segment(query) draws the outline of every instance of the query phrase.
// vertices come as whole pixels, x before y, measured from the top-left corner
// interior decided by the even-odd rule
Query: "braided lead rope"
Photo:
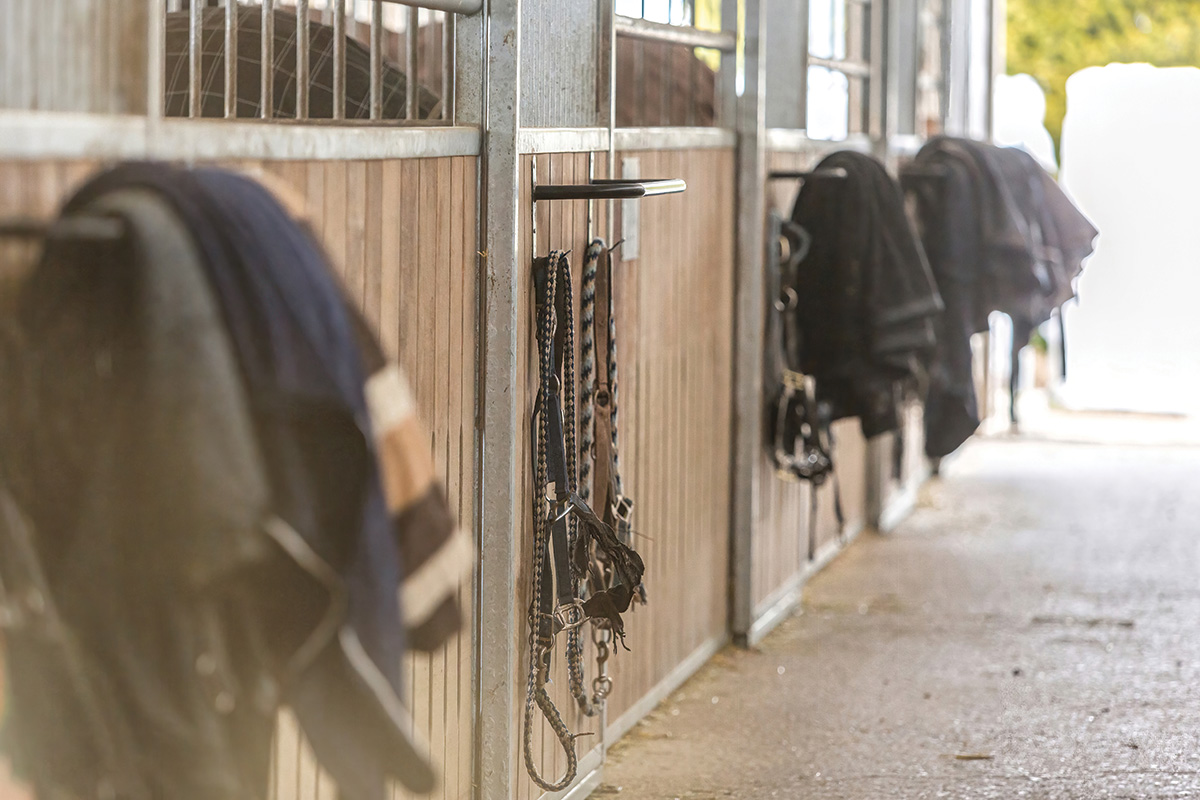
[[[582,276],[580,321],[581,337],[580,353],[582,364],[580,372],[580,443],[579,495],[586,503],[591,501],[592,464],[594,457],[594,432],[595,352],[594,319],[595,285],[599,260],[604,248],[604,241],[597,239],[591,242],[586,250]]]
[[[579,495],[586,503],[591,501],[592,467],[595,456],[595,407],[594,403],[596,366],[595,351],[595,287],[600,260],[606,249],[605,241],[598,238],[590,242],[585,252],[581,289],[580,327],[581,337],[580,353],[582,364],[580,375],[580,402]],[[584,660],[584,641],[580,630],[574,629],[569,633],[568,646],[571,657],[570,663],[579,666],[569,670],[570,691],[583,715],[593,717],[599,714],[606,691],[597,690],[595,697],[588,697],[582,667]],[[600,652],[606,656],[607,643],[603,643]],[[602,516],[605,510],[601,509],[597,512]],[[610,334],[614,329],[610,321]],[[610,365],[609,374],[614,374]]]
[[[564,322],[563,402],[565,419],[564,428],[569,486],[570,491],[577,492],[579,481],[577,477],[579,460],[588,465],[588,472],[590,477],[590,449],[576,451],[576,375],[575,371],[573,302],[570,271],[563,261],[564,274],[563,291],[567,318]],[[584,668],[584,642],[581,624],[567,627],[567,661],[570,692],[586,716],[595,716],[599,711],[589,702],[585,687]],[[578,596],[587,573],[579,571],[576,559],[572,558],[572,577]],[[578,536],[578,517],[573,513],[569,518],[569,538],[573,554]],[[595,269],[593,265],[593,304]],[[590,244],[587,255],[594,249]]]
[[[609,307],[608,320],[609,329],[608,344],[608,377],[610,396],[610,407],[611,447],[612,463],[611,472],[615,490],[614,502],[619,502],[624,498],[623,487],[619,466],[618,429],[618,369],[616,337],[616,326],[614,308],[615,302],[613,288],[610,284],[608,296]]]
[[[563,322],[564,327],[562,393],[562,401],[564,409],[564,433],[568,486],[559,488],[560,492],[564,490],[575,494],[578,487],[578,455],[576,438],[577,424],[575,353],[575,328],[571,272],[566,259],[567,253],[561,253],[558,263],[563,273],[560,277],[562,281],[561,292],[563,296],[566,318]],[[573,512],[568,518],[568,541],[570,550],[573,554],[578,536],[578,517]],[[578,595],[578,581],[583,577],[576,572],[572,558],[572,578]],[[577,627],[570,630],[577,631]]]
[[[577,773],[577,758],[574,739],[546,690],[549,666],[544,657],[546,653],[538,641],[538,630],[540,622],[539,596],[551,531],[551,513],[547,508],[548,470],[547,462],[548,416],[546,405],[555,376],[555,370],[552,358],[553,342],[557,324],[555,307],[558,274],[563,255],[559,250],[550,255],[544,302],[538,325],[539,373],[537,457],[533,498],[534,512],[534,555],[531,573],[532,596],[528,618],[529,628],[529,669],[523,723],[523,754],[528,774],[537,785],[547,791],[560,791],[573,783]],[[540,710],[558,739],[567,759],[565,776],[553,783],[542,777],[534,763],[532,737],[535,705]]]

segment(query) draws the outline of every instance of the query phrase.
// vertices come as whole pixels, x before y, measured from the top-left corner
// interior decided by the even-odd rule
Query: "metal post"
[[[406,96],[406,107],[405,118],[410,121],[417,119],[419,113],[418,98],[420,89],[418,53],[419,9],[413,6],[408,13],[406,27],[406,77],[407,81]]]
[[[261,68],[260,91],[260,114],[263,119],[271,119],[274,115],[274,62],[275,58],[274,41],[274,0],[263,0],[261,8],[260,39],[260,60]]]
[[[868,16],[869,58],[868,106],[869,110],[867,131],[871,138],[876,155],[882,159],[887,158],[888,128],[888,115],[887,96],[890,73],[888,48],[889,42],[888,32],[891,15],[890,3],[883,0],[875,0],[865,10]]]
[[[518,356],[525,343],[518,340],[518,297],[521,290],[518,237],[521,224],[518,143],[520,96],[520,0],[489,0],[485,42],[485,133],[482,165],[485,197],[483,227],[485,236],[479,284],[483,294],[481,403],[482,407],[481,512],[482,549],[479,618],[479,691],[477,724],[478,800],[509,800],[515,780],[516,729],[513,697],[516,684],[518,612],[514,571],[518,537],[523,516],[515,503],[523,470],[518,458],[523,419],[517,406]]]
[[[735,105],[738,135],[737,224],[734,355],[735,359],[731,517],[731,598],[730,621],[735,641],[744,642],[753,622],[752,554],[754,535],[756,477],[760,467],[760,418],[762,403],[764,332],[764,271],[765,97],[765,63],[761,49],[766,30],[763,4],[768,0],[744,0],[744,92]],[[723,13],[725,28],[736,29],[736,3],[725,3]]]
[[[202,68],[202,34],[204,5],[197,0],[191,3],[189,12],[189,117],[200,117],[202,108],[201,104]]]
[[[161,119],[164,113],[165,50],[164,46],[165,6],[160,0],[146,0],[145,15],[147,27],[145,61],[146,65],[145,94],[145,105],[147,117],[151,120]],[[122,53],[122,58],[132,55]]]
[[[370,119],[376,121],[382,119],[382,82],[383,60],[383,0],[373,0],[371,9],[370,30]]]
[[[224,115],[227,119],[236,118],[237,114],[238,48],[238,30],[239,14],[237,0],[225,0],[225,11],[224,44],[225,57],[224,86]]]
[[[616,100],[617,64],[615,10],[614,0],[601,0],[598,5],[602,16],[599,28],[603,39],[606,69],[602,79],[604,86],[602,97],[601,109],[608,132],[607,167],[606,178],[617,178],[617,166],[615,141],[616,117]],[[611,246],[616,240],[615,203],[609,202],[606,209],[606,241]],[[601,732],[607,730],[607,704],[605,704],[601,726]],[[607,749],[607,742],[602,734],[602,746]]]
[[[296,120],[306,120],[309,115],[309,101],[310,79],[309,71],[310,39],[309,10],[309,0],[297,0],[295,9],[297,24],[296,59]]]
[[[441,109],[440,118],[444,121],[449,121],[453,119],[453,111],[455,103],[454,67],[455,63],[455,55],[454,50],[456,34],[457,15],[448,12],[443,13],[442,50],[441,61],[442,65],[441,78]]]
[[[345,119],[346,96],[346,0],[334,0],[333,7],[333,46],[332,50],[333,64],[332,87],[332,119],[339,120]]]

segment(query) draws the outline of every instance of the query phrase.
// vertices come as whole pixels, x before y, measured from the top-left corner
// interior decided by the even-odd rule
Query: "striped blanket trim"
[[[426,652],[441,645],[458,631],[462,622],[458,591],[472,573],[475,562],[475,547],[469,535],[456,524],[435,471],[427,433],[418,416],[416,405],[406,374],[398,365],[388,362],[361,316],[355,313],[365,366],[369,375],[365,390],[384,490],[401,553],[403,576],[399,599],[409,635],[409,646]]]

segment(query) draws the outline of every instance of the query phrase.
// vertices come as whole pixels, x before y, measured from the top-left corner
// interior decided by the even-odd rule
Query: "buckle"
[[[552,616],[556,627],[556,633],[581,627],[586,622],[587,617],[581,600],[575,598],[572,602],[560,604],[554,611]]]
[[[794,288],[785,285],[781,290],[779,297],[774,301],[774,307],[778,312],[782,313],[793,310],[798,306],[798,296]]]
[[[564,491],[555,493],[553,497],[548,497],[551,507],[551,523],[558,522],[570,514],[580,509],[588,509],[587,505],[576,492]]]
[[[806,387],[806,380],[807,376],[801,373],[786,369],[784,369],[782,375],[782,383],[785,388],[794,391],[804,391]]]
[[[623,495],[619,495],[615,499],[611,506],[612,513],[617,520],[625,523],[629,523],[631,519],[634,507],[634,503],[632,499]]]

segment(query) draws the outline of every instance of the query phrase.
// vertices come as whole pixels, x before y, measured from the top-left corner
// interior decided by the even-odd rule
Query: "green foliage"
[[[1047,94],[1047,126],[1058,146],[1066,107],[1065,82],[1070,75],[1088,66],[1101,66],[1112,62],[1129,63],[1145,62],[1160,66],[1200,66],[1200,3],[1195,0],[1007,0],[1007,69],[1010,74],[1028,73],[1037,79]]]

